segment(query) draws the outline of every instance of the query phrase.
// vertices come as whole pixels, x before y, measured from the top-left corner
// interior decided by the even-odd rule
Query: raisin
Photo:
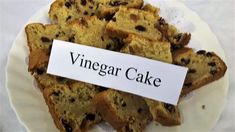
[[[111,38],[112,42],[113,40],[114,45],[115,45],[113,49],[109,49],[112,50],[119,51],[124,45],[124,43],[121,39],[117,38]]]
[[[141,25],[138,25],[134,28],[137,30],[142,32],[147,30],[146,29],[145,27]]]
[[[69,8],[71,7],[71,3],[70,2],[66,2],[65,5],[68,9]]]
[[[73,17],[70,16],[69,15],[66,19],[67,22],[69,20]]]
[[[41,41],[44,42],[51,42],[51,40],[49,38],[45,37],[41,37]]]
[[[200,50],[196,52],[198,53],[196,54],[203,55],[207,52],[204,50]]]
[[[164,103],[164,107],[171,113],[175,112],[175,107],[174,106],[170,104]]]
[[[93,7],[91,6],[88,7],[91,9],[93,9]]]
[[[114,14],[111,14],[109,13],[105,15],[104,18],[106,21],[109,21],[113,18]]]
[[[38,72],[36,73],[40,75],[44,73],[44,69],[43,68],[39,68],[35,71]]]
[[[188,73],[196,73],[196,70],[194,69],[190,69],[189,68]]]
[[[216,66],[216,63],[215,62],[212,62],[208,63],[208,65],[214,67],[212,66]]]
[[[87,4],[86,0],[81,0],[80,4],[84,6]]]
[[[214,55],[210,52],[207,52],[206,55],[208,57],[212,57]]]
[[[59,96],[61,94],[60,91],[55,92],[57,91],[55,91],[51,94],[55,96]]]
[[[127,5],[128,3],[129,2],[124,2],[116,1],[112,1],[108,4],[111,6],[116,6],[123,5]]]
[[[111,44],[107,44],[105,49],[110,50],[111,50],[111,46],[112,48]]]
[[[142,112],[142,108],[138,108],[137,112],[140,113]]]
[[[185,83],[184,86],[188,87],[192,86],[192,82],[188,82],[190,83]]]
[[[130,127],[126,125],[125,128],[125,132],[133,132],[133,131]]]
[[[104,37],[102,36],[101,35],[101,40],[104,41]]]
[[[74,98],[70,98],[69,101],[70,102],[72,103],[76,101],[75,100]]]
[[[95,14],[96,13],[91,13],[90,17],[91,16],[94,16]]]
[[[94,121],[96,116],[93,114],[90,113],[86,115],[86,119],[92,121]]]
[[[126,103],[124,101],[122,104],[122,107],[126,107]]]
[[[88,15],[88,12],[86,11],[85,10],[83,14],[85,15]]]
[[[71,37],[70,37],[68,41],[74,43],[75,41],[75,37],[73,36]]]
[[[71,126],[70,125],[66,120],[62,119],[62,123],[66,131],[67,132],[72,132],[73,130]]]
[[[190,59],[188,59],[182,58],[181,61],[183,63],[186,65],[188,65],[190,63]]]
[[[59,37],[60,33],[58,33],[54,36],[57,38]]]

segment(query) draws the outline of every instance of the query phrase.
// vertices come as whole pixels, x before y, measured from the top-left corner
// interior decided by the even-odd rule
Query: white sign
[[[118,90],[131,93],[145,97],[175,105],[177,104],[178,100],[184,81],[187,72],[187,68],[165,63],[145,58],[127,54],[115,52],[97,48],[56,40],[54,40],[50,57],[47,73],[64,77],[85,82],[101,86]]]

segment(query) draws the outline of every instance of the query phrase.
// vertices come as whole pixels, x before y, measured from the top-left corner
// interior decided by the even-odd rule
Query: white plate
[[[14,42],[8,58],[8,62],[6,70],[6,86],[8,89],[11,105],[15,111],[20,122],[25,126],[28,131],[37,132],[51,132],[58,131],[54,124],[50,114],[42,96],[39,90],[35,87],[33,77],[28,73],[27,68],[26,59],[28,55],[29,51],[28,52],[26,37],[23,28],[16,38]],[[182,118],[182,125],[175,127],[165,127],[159,126],[152,122],[147,128],[146,131],[175,132],[202,131],[210,131],[216,123],[225,105],[228,88],[228,76],[227,74],[222,78],[194,92],[183,100],[179,105]],[[182,3],[176,1],[167,2],[167,8],[177,10],[183,13],[183,17],[193,25],[193,29],[191,29],[192,39],[190,45],[195,48],[199,48],[216,52],[224,61],[225,59],[224,51],[219,44],[217,39],[206,23],[194,12],[189,9]],[[40,10],[32,17],[28,23],[35,22],[39,22],[48,23],[48,13],[49,5]],[[101,124],[94,127],[91,131],[113,131],[107,124]],[[154,0],[145,0],[149,3],[156,4]],[[202,109],[202,105],[205,105],[205,109]]]

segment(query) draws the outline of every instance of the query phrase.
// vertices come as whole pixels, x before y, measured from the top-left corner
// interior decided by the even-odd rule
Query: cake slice
[[[106,22],[95,17],[86,18],[75,20],[64,27],[59,26],[56,24],[51,24],[45,25],[37,23],[28,24],[25,29],[28,42],[29,52],[30,50],[29,59],[29,64],[28,69],[34,77],[39,87],[43,94],[56,125],[61,131],[85,131],[89,128],[94,124],[100,122],[101,118],[95,111],[95,107],[91,104],[91,100],[95,94],[101,91],[100,89],[95,86],[88,84],[84,83],[76,82],[72,80],[57,76],[50,75],[46,73],[48,63],[53,39],[59,39],[61,40],[84,44],[101,48],[113,49],[113,44],[120,44],[116,40],[109,38],[105,36],[103,28],[105,27]],[[69,102],[71,97],[77,98],[78,102],[72,101],[77,99],[72,99],[71,103]],[[84,37],[83,39],[77,38],[81,36]],[[61,94],[57,94],[58,90]],[[91,32],[86,32],[87,29]],[[98,32],[96,33],[92,34],[92,32]]]
[[[198,88],[223,77],[227,69],[226,65],[221,58],[217,56],[214,52],[208,52],[204,50],[200,50],[195,53],[192,48],[184,48],[174,51],[173,55],[173,59],[174,63],[178,65],[187,67],[189,68],[184,84],[182,91],[181,96],[183,96]]]
[[[125,8],[123,7],[119,9],[119,10],[115,15],[111,21],[110,21],[106,27],[106,31],[111,35],[125,38],[126,37],[130,34],[134,34],[140,36],[142,36],[148,39],[153,40],[161,40],[162,37],[161,32],[154,28],[154,25],[159,17],[149,12],[141,10],[129,8]]]
[[[181,48],[188,44],[189,43],[191,38],[191,34],[189,33],[182,33],[177,30],[174,26],[167,23],[166,22],[164,19],[165,18],[160,17],[157,21],[156,25],[155,23],[155,28],[161,32],[163,37],[163,38],[171,43],[173,49],[176,49]]]
[[[53,2],[50,8],[49,12],[49,16],[50,20],[54,23],[58,23],[61,25],[63,25],[74,20],[78,18],[97,15],[100,18],[104,18],[107,20],[111,19],[113,15],[119,8],[121,6],[136,8],[140,8],[143,4],[143,0],[55,0],[57,1]]]
[[[96,95],[93,99],[93,102],[96,107],[98,112],[101,114],[102,118],[110,124],[115,129],[119,132],[142,132],[146,126],[152,119],[151,115],[149,111],[148,107],[142,97],[126,93],[113,90],[109,89]]]
[[[118,51],[122,47],[122,43],[119,41],[117,41],[117,38],[112,38],[105,34],[105,28],[107,24],[108,23],[104,20],[101,20],[96,17],[97,16],[91,16],[93,17],[81,18],[76,20],[68,24],[69,30],[70,28],[70,33],[73,37],[71,40],[76,43],[80,43],[86,45],[94,47],[101,48],[105,49]]]
[[[125,40],[124,38],[124,43],[125,43],[123,47],[120,51],[121,52],[134,55],[140,56],[155,60],[162,61],[168,63],[172,63],[171,46],[169,42],[165,41],[151,41],[147,39],[139,37],[135,35],[129,35]]]
[[[119,10],[108,24],[106,27],[106,30],[110,35],[119,37],[124,38],[131,34],[137,35],[153,41],[165,41],[165,40],[171,43],[173,47],[177,47],[178,48],[187,45],[191,37],[191,35],[186,33],[179,33],[176,28],[172,25],[167,24],[164,19],[160,17],[157,13],[158,13],[158,8],[154,9],[154,7],[146,5],[143,9],[143,10],[128,8],[123,7],[119,9]]]
[[[125,44],[125,45],[121,50],[121,52],[140,56],[168,63],[172,63],[171,46],[169,42],[150,41],[144,38],[132,35],[128,35],[130,36],[128,38],[124,40]],[[161,102],[145,98],[144,100],[145,100],[149,108],[151,114],[154,120],[162,125],[167,126],[172,126],[181,124],[181,119],[179,111],[177,106],[175,106]]]
[[[151,114],[154,120],[164,126],[171,126],[180,125],[181,123],[181,118],[180,113],[178,107],[173,105],[157,101],[145,98],[145,100],[149,108]]]
[[[110,19],[112,15],[113,16],[115,12],[119,10],[120,7],[135,8],[139,9],[140,8],[141,8],[143,4],[143,0],[97,0],[97,1],[99,4],[99,6],[97,11],[97,15],[102,18],[102,17],[107,18],[110,16]]]
[[[91,16],[95,15],[96,10],[98,7],[98,3],[92,0],[55,0],[51,5],[49,12],[49,16],[50,20],[54,23],[57,23],[61,25],[65,25],[65,24],[74,20],[81,17]]]
[[[30,23],[25,27],[25,31],[26,33],[29,50],[31,52],[38,50],[44,51],[48,51],[50,48],[53,41],[53,39],[66,40],[70,39],[69,38],[69,36],[63,31],[59,25],[55,24],[48,24],[44,25],[40,23]]]
[[[175,49],[180,48],[188,44],[191,38],[191,34],[189,33],[180,33],[175,26],[168,23],[163,19],[165,18],[160,17],[158,20],[158,21],[155,26],[162,34],[166,40],[170,42],[172,44],[172,48]],[[157,16],[159,15],[160,9],[149,4],[147,4],[141,9],[150,12]]]
[[[58,129],[62,132],[80,132],[87,131],[93,125],[100,122],[102,120],[101,116],[97,113],[96,109],[92,103],[92,101],[91,101],[95,95],[99,92],[99,90],[96,86],[81,82],[72,82],[74,83],[66,84],[57,84],[43,90],[43,94],[46,102],[49,108],[49,110],[51,114]]]
[[[97,17],[93,16],[91,17],[77,19],[68,24],[63,28],[57,24],[49,24],[45,25],[38,23],[32,23],[27,25],[25,29],[29,49],[30,53],[29,58],[29,70],[35,69],[35,66],[41,65],[43,64],[36,64],[38,63],[42,63],[43,60],[43,62],[45,67],[45,64],[48,60],[50,53],[52,43],[54,39],[57,39],[86,45],[105,49],[112,50],[120,50],[123,44],[116,38],[111,38],[107,35],[104,32],[107,22],[103,20],[99,20]]]

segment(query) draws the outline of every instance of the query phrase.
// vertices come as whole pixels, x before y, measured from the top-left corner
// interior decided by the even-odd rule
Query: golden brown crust
[[[49,57],[47,53],[45,53],[45,51],[40,50],[37,50],[30,52],[29,58],[28,71],[32,72],[37,68],[45,66],[48,61],[49,61]]]
[[[102,92],[98,94],[94,97],[93,102],[97,109],[102,115],[102,119],[103,118],[112,125],[115,129],[118,129],[123,128],[121,127],[125,125],[125,122],[122,121],[122,120],[118,118],[119,116],[117,115],[117,111],[112,106],[108,100],[109,100],[108,97],[109,92]],[[105,114],[106,113],[108,114]]]
[[[51,94],[50,89],[44,89],[46,90],[42,90],[44,91],[42,92],[46,103],[48,107],[49,111],[50,112],[54,122],[56,126],[60,131],[65,132],[66,132],[66,131],[60,122],[60,119],[57,117],[59,117],[57,112],[56,111],[54,106],[52,102],[51,103],[50,94]]]
[[[172,54],[173,60],[176,60],[180,55],[185,54],[190,54],[194,51],[193,50],[192,48],[184,47],[185,48],[181,48],[173,51]]]

